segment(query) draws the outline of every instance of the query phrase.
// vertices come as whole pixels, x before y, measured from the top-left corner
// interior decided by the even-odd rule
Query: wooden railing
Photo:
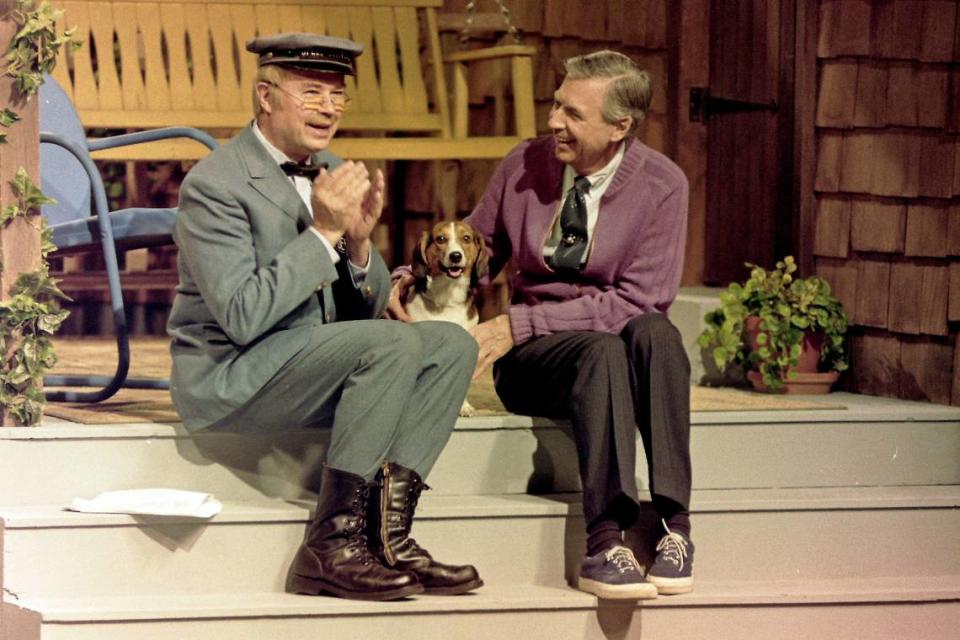
[[[54,0],[65,12],[60,28],[77,26],[78,51],[63,50],[54,75],[71,97],[85,127],[135,129],[182,125],[228,134],[246,125],[252,117],[252,86],[257,58],[245,50],[245,42],[258,35],[289,31],[322,33],[349,38],[364,44],[356,78],[348,78],[348,94],[353,98],[331,149],[342,156],[356,159],[409,160],[501,157],[521,139],[535,136],[532,66],[535,47],[514,45],[453,53],[444,58],[440,48],[436,13],[441,0]],[[476,60],[509,59],[512,76],[515,130],[509,135],[471,136],[467,129],[468,64]],[[202,146],[191,141],[167,141],[96,153],[94,158],[121,160],[196,159],[206,154]],[[448,92],[443,63],[453,65],[453,93]]]

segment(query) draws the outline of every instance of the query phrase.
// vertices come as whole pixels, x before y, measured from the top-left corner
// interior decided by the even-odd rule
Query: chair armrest
[[[444,62],[449,63],[466,62],[520,56],[533,57],[536,53],[537,49],[535,47],[526,45],[506,45],[451,53],[444,57]]]
[[[90,157],[89,152],[78,143],[55,133],[41,131],[39,135],[41,144],[54,144],[64,149],[73,155],[83,168],[90,182],[93,199],[94,215],[107,221],[103,233],[109,236],[112,246],[112,230],[109,223],[107,198],[102,178],[96,166]]]
[[[454,138],[468,138],[469,89],[467,75],[467,63],[485,60],[510,59],[511,79],[514,101],[514,116],[516,136],[522,139],[536,137],[536,129],[533,87],[533,57],[537,51],[535,47],[523,45],[507,45],[452,53],[444,57],[444,62],[453,65],[452,84],[452,124]]]
[[[87,140],[89,151],[96,151],[174,138],[189,138],[201,143],[213,150],[217,148],[218,144],[214,138],[202,130],[190,127],[166,127],[135,132],[102,138]]]

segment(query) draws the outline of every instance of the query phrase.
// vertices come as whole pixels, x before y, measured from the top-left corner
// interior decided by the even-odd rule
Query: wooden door
[[[793,22],[794,0],[710,0],[710,78],[708,90],[700,96],[700,109],[696,108],[697,95],[692,96],[691,114],[707,122],[707,167],[704,283],[722,286],[746,276],[745,261],[769,267],[784,255],[795,253],[794,208],[792,201],[793,125]]]

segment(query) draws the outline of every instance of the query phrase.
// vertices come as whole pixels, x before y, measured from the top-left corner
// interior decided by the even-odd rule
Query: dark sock
[[[587,555],[593,556],[622,544],[622,534],[619,525],[616,520],[601,516],[595,520],[588,526],[587,531],[588,536],[587,543]]]
[[[653,504],[658,516],[664,520],[670,531],[684,534],[689,540],[691,528],[689,510],[682,505],[666,497],[657,495],[653,495]]]

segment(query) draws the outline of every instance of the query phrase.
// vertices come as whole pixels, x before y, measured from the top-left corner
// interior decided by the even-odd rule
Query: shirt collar
[[[626,145],[622,140],[613,158],[603,167],[599,170],[587,176],[591,186],[591,191],[595,191],[597,187],[603,185],[609,178],[615,174],[624,156]],[[576,171],[569,165],[565,165],[563,180],[563,191],[565,192],[571,188],[577,175]]]
[[[252,128],[254,134],[264,147],[270,156],[276,161],[278,165],[287,162],[294,162],[288,156],[273,145],[261,131],[256,121],[253,121]],[[312,156],[308,156],[306,163],[311,165],[312,161]]]

